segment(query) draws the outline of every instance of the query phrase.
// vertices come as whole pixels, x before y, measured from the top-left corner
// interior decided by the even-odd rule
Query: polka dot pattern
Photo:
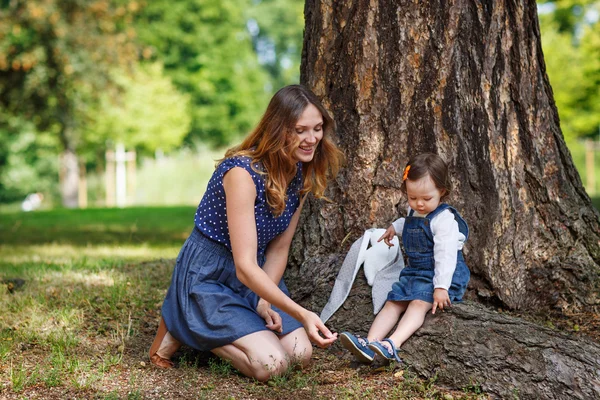
[[[250,157],[244,156],[237,156],[225,160],[217,167],[209,182],[205,193],[199,205],[195,215],[195,225],[204,235],[224,245],[231,251],[231,247],[226,212],[226,202],[223,181],[224,174],[232,168],[237,167],[243,168],[249,172],[256,187],[257,195],[254,206],[258,244],[258,254],[263,254],[269,242],[286,229],[299,205],[299,192],[303,186],[302,179],[302,163],[298,162],[296,175],[288,187],[286,205],[283,215],[275,218],[267,202],[264,176],[252,169]],[[262,165],[254,163],[254,167],[258,170],[262,170]]]

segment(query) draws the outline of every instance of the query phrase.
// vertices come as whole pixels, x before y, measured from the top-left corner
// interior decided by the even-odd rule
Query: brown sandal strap
[[[171,361],[158,355],[159,354],[154,354],[154,355],[150,357],[150,359],[151,363],[160,368],[166,369],[174,367],[174,363]]]

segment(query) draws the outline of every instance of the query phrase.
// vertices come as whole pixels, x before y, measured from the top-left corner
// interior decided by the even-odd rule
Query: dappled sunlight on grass
[[[24,280],[24,284],[11,290],[0,284],[0,388],[9,386],[14,393],[40,386],[46,389],[64,386],[80,389],[102,391],[123,362],[124,356],[133,342],[139,341],[140,330],[146,326],[146,320],[154,321],[161,300],[164,296],[178,247],[170,246],[82,246],[49,244],[26,246],[0,246],[0,278],[11,276]]]
[[[42,296],[23,294],[23,296],[0,296],[0,306],[4,311],[0,316],[0,328],[3,330],[7,329],[13,332],[18,337],[30,343],[50,345],[52,347],[68,348],[74,346],[78,341],[75,333],[82,328],[84,320],[84,311],[76,307],[62,307],[58,308],[50,307],[48,303]]]
[[[45,275],[42,279],[45,282],[59,282],[61,287],[69,288],[75,286],[83,286],[87,288],[101,286],[114,286],[115,283],[114,272],[108,271],[101,271],[97,273],[91,273],[87,271],[83,272],[75,271],[52,271]]]
[[[93,319],[95,323],[107,325],[102,329],[114,329],[101,321],[127,321],[132,310],[147,307],[146,301],[153,305],[163,296],[168,284],[168,277],[173,265],[172,261],[140,263],[167,255],[174,256],[178,249],[171,248],[90,246],[80,248],[75,246],[54,245],[0,247],[0,257],[8,268],[0,268],[5,276],[13,276],[25,280],[23,286],[10,292],[0,285],[0,330],[10,329],[19,335],[37,342],[54,332],[75,332],[83,328],[85,320]],[[163,278],[157,280],[157,274]]]
[[[95,210],[60,210],[32,215],[4,214],[0,226],[0,263],[0,292],[0,394],[6,389],[16,393],[39,388],[44,392],[53,389],[83,390],[103,394],[122,368],[126,356],[136,352],[130,347],[147,347],[149,331],[154,330],[161,303],[167,289],[175,258],[190,229],[190,207],[161,209]],[[13,231],[1,230],[11,226],[19,226]],[[110,230],[108,235],[99,234]]]

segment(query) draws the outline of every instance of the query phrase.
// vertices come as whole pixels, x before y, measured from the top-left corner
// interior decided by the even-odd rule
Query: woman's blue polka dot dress
[[[240,167],[248,171],[256,187],[255,214],[258,244],[257,257],[260,267],[265,263],[265,251],[269,242],[286,230],[299,204],[299,192],[303,187],[301,163],[297,163],[297,173],[288,188],[286,205],[283,215],[274,217],[267,203],[264,175],[257,172],[262,170],[261,164],[254,164],[252,169],[250,157],[236,156],[223,161],[215,170],[195,215],[195,228],[183,246],[178,256],[170,287],[162,307],[162,314],[169,332],[182,343],[199,350],[206,351],[225,345],[254,332],[266,330],[265,321],[256,312],[258,297],[236,278],[227,222],[225,194],[223,187],[223,177],[231,168]],[[302,327],[298,321],[277,308],[273,307],[281,315],[283,322],[283,335]],[[282,279],[278,286],[289,296],[287,289]]]

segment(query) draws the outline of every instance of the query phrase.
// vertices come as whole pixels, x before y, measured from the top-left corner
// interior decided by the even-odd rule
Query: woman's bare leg
[[[166,359],[170,359],[173,354],[178,350],[181,345],[181,343],[174,338],[168,331],[164,337],[157,352],[156,353],[161,357]]]
[[[302,367],[306,367],[310,362],[313,350],[312,345],[304,328],[299,328],[294,331],[279,338],[281,344],[285,350],[291,362],[294,363],[299,362]]]
[[[268,331],[260,331],[245,336],[237,340],[232,343],[212,350],[214,354],[231,362],[233,366],[243,374],[261,381],[266,381],[273,376],[279,375],[283,373],[287,370],[289,357],[286,350],[275,333]]]

